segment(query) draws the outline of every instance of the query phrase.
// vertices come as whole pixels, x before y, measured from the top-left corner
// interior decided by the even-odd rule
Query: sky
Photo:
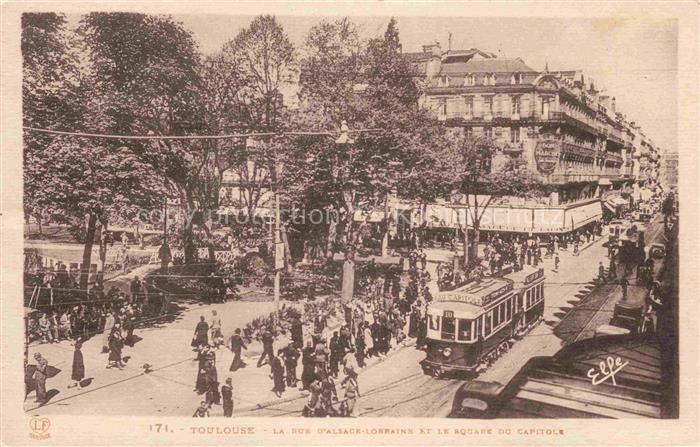
[[[535,70],[543,70],[546,63],[551,71],[579,69],[607,94],[616,98],[617,110],[625,114],[628,120],[636,122],[661,150],[672,152],[677,150],[677,58],[677,22],[669,19],[614,19],[459,17],[399,17],[397,21],[404,52],[420,51],[423,44],[439,41],[443,49],[448,48],[448,33],[452,34],[452,49],[466,49],[474,47],[509,58],[518,57]],[[194,36],[204,54],[213,53],[250,23],[253,16],[217,14],[174,14],[174,18],[182,23]],[[282,16],[276,16],[296,47],[302,47],[305,35],[312,26],[323,19],[318,16]],[[359,26],[365,37],[375,37],[383,34],[390,17],[350,17]]]

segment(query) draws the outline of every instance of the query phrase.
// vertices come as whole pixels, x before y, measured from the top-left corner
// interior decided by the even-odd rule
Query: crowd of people
[[[288,341],[279,346],[274,346],[281,334],[275,332],[272,324],[263,328],[259,338],[263,347],[256,364],[257,368],[268,367],[273,393],[280,398],[290,388],[297,388],[308,393],[308,400],[302,411],[303,415],[310,417],[343,416],[357,416],[357,400],[361,395],[358,380],[359,371],[373,358],[384,359],[392,349],[405,343],[409,337],[417,339],[420,348],[425,342],[425,308],[432,298],[427,286],[430,276],[426,269],[425,257],[418,252],[409,258],[410,266],[408,283],[401,294],[401,286],[391,273],[374,277],[359,298],[343,306],[339,312],[341,316],[337,327],[331,328],[326,314],[317,314],[308,326],[311,332],[305,339],[303,323],[299,317],[292,318]],[[223,405],[225,415],[229,413],[226,409],[232,405],[225,397],[232,389],[226,385],[220,387],[216,365],[216,349],[223,345],[219,318],[213,310],[211,317],[201,316],[193,334],[191,345],[197,353],[198,369],[194,390],[204,398],[193,416],[206,418],[214,405]],[[228,373],[234,373],[248,364],[241,357],[251,341],[250,334],[238,327],[225,344],[234,354]]]
[[[114,319],[119,324],[135,325],[143,316],[156,314],[164,312],[162,296],[153,294],[147,298],[144,284],[136,276],[131,284],[129,295],[113,287],[106,293],[93,289],[87,294],[77,288],[73,294],[57,298],[53,304],[38,304],[36,309],[32,309],[27,317],[27,342],[55,343],[65,340],[88,339],[94,335],[108,331],[114,326],[109,322]]]

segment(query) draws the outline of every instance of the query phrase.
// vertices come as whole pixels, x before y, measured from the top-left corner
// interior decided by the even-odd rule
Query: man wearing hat
[[[224,412],[224,417],[232,417],[233,411],[232,383],[232,379],[230,377],[226,379],[225,384],[221,388],[222,403]]]
[[[242,361],[241,356],[242,349],[247,349],[246,345],[240,334],[241,334],[241,329],[236,327],[234,335],[230,338],[230,345],[231,349],[234,354],[234,358],[230,367],[230,371],[233,372],[240,368],[245,367],[246,363]]]
[[[278,356],[283,357],[286,371],[286,378],[287,386],[296,388],[298,379],[297,380],[296,371],[300,354],[294,342],[290,342],[287,346],[278,351]]]

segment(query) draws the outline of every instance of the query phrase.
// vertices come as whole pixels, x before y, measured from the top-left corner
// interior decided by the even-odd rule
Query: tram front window
[[[467,341],[471,339],[472,320],[460,319],[458,321],[458,340],[463,341]]]
[[[447,340],[455,340],[455,325],[456,319],[454,318],[442,317],[442,325],[441,338]]]
[[[429,320],[429,325],[431,330],[438,330],[439,326],[439,321],[440,317],[438,316],[428,314]]]

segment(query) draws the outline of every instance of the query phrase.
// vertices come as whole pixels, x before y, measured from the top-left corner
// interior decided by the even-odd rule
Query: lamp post
[[[347,249],[343,266],[341,296],[344,303],[348,303],[352,300],[354,293],[354,254],[351,249]],[[338,145],[348,145],[354,143],[354,140],[348,135],[349,129],[347,123],[344,119],[341,124],[340,135],[335,142]],[[354,219],[353,213],[351,212],[347,219]],[[350,157],[350,164],[352,161],[352,157]]]
[[[277,328],[279,321],[281,276],[284,265],[284,245],[281,240],[280,213],[279,189],[277,184],[279,167],[278,164],[277,154],[275,151],[274,158],[274,165],[273,192],[275,203],[275,224],[274,237],[275,259],[274,295],[274,305],[275,309],[274,318],[275,329]]]

